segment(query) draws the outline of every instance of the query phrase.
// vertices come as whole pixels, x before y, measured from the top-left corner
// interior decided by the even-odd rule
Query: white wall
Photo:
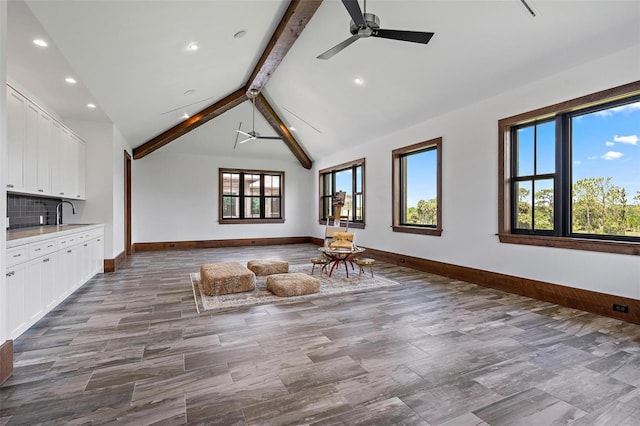
[[[499,243],[496,235],[498,228],[498,138],[497,123],[499,119],[638,80],[640,73],[640,46],[636,46],[512,91],[402,130],[374,141],[339,152],[314,164],[313,187],[317,188],[317,170],[366,156],[366,229],[357,231],[359,244],[382,250],[585,289],[640,299],[640,258],[635,256]],[[441,237],[396,233],[392,232],[391,189],[391,150],[439,136],[443,136],[443,233]],[[323,227],[313,224],[312,234],[319,237],[323,234]],[[314,197],[313,212],[317,211],[318,199]]]
[[[113,219],[113,232],[112,236],[113,240],[113,259],[124,251],[124,194],[124,152],[125,150],[131,154],[132,150],[129,144],[121,133],[118,128],[114,126],[113,145],[113,149],[112,153],[113,163],[112,169],[113,173],[112,185],[113,191],[113,195],[112,199],[113,205],[112,209]]]
[[[144,242],[181,241],[298,236],[309,236],[309,224],[317,216],[310,208],[316,195],[317,187],[312,185],[313,175],[295,160],[285,161],[256,160],[167,153],[161,149],[142,159],[133,161],[132,181],[133,242]],[[218,224],[218,171],[219,167],[230,168],[285,171],[285,224],[223,225]]]
[[[6,44],[7,36],[6,32],[7,24],[7,3],[4,1],[0,1],[0,161],[1,165],[0,182],[0,212],[5,212],[2,216],[3,222],[6,214],[6,189],[7,167],[6,95]],[[0,345],[6,341],[9,335],[7,328],[7,321],[6,314],[8,310],[7,301],[5,267],[6,233],[2,232],[0,236],[0,341]]]

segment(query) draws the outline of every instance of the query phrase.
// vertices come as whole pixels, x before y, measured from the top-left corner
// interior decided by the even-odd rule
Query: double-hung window
[[[506,119],[500,120],[500,201],[499,235],[502,242],[549,246],[640,255],[640,146],[640,81]]]
[[[413,233],[440,236],[442,232],[441,158],[442,154],[442,138],[437,138],[392,151],[392,168],[393,184],[392,188],[393,200],[393,232]]]
[[[319,205],[320,209],[319,214],[320,223],[326,221],[327,217],[334,214],[332,205],[333,199],[333,194],[339,191],[346,192],[345,203],[342,209],[342,215],[349,214],[350,227],[364,227],[364,197],[365,193],[364,184],[364,180],[365,158],[357,160],[322,170],[319,172],[320,194]]]
[[[219,169],[219,182],[220,186],[219,204],[220,208],[219,223],[284,223],[284,172],[254,171]]]

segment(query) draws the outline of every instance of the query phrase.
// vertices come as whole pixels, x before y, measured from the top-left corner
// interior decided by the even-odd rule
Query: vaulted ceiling
[[[436,32],[428,45],[373,38],[359,40],[326,62],[315,57],[350,36],[348,14],[340,1],[324,0],[261,92],[300,144],[312,160],[346,146],[360,144],[585,62],[640,43],[640,1],[608,0],[583,2],[556,0],[529,0],[537,13],[534,19],[519,0],[461,0],[457,1],[415,0],[368,0],[366,10],[379,16],[383,28]],[[64,118],[113,122],[133,147],[139,146],[184,120],[183,114],[192,115],[244,87],[289,5],[289,0],[133,1],[11,0],[8,4],[8,73],[10,80],[22,85]],[[250,131],[252,116],[251,104],[244,102],[162,148],[166,152],[297,160],[281,141],[257,140],[234,147],[238,125]],[[275,131],[256,113],[256,131],[271,136]],[[50,43],[45,50],[34,45],[31,41],[40,36]],[[63,80],[72,74],[79,82],[71,87]],[[87,110],[86,102],[94,102],[99,108]],[[198,43],[198,51],[188,50],[189,43]]]

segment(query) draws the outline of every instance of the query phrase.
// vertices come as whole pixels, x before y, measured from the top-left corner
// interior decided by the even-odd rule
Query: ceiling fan
[[[357,0],[341,0],[352,19],[350,25],[350,31],[352,36],[317,57],[319,59],[328,59],[336,54],[360,38],[375,37],[426,44],[428,43],[434,34],[433,32],[425,32],[398,30],[383,29],[379,27],[380,21],[376,15],[366,12],[366,0],[364,2],[364,6],[365,12],[363,13],[359,5]]]
[[[281,137],[277,136],[262,136],[257,132],[255,130],[255,100],[259,93],[257,89],[251,89],[250,93],[252,105],[252,130],[248,132],[241,131],[241,127],[242,123],[241,121],[239,127],[237,130],[236,141],[234,145],[234,150],[238,143],[242,144],[249,141],[254,140],[281,140]],[[239,142],[238,141],[238,136],[241,134],[247,138]]]

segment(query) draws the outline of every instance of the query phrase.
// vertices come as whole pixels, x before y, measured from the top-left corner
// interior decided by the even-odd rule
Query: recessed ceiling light
[[[184,94],[185,95],[190,95],[194,93],[195,91],[195,89],[189,89],[185,91]]]
[[[296,128],[294,126],[290,126],[289,129],[289,130],[294,131],[296,131]]]
[[[197,43],[193,42],[187,46],[187,48],[188,50],[193,51],[197,51],[199,49],[199,45]]]
[[[247,32],[246,30],[241,30],[237,32],[232,36],[236,39],[239,39],[245,36]]]
[[[70,84],[75,84],[78,82],[72,77],[68,77],[64,79],[66,80],[65,81]]]
[[[186,119],[190,118],[189,114],[188,114],[185,112],[182,116],[181,118],[186,120]]]
[[[87,107],[91,109],[95,109],[96,107],[96,105],[92,103],[88,103],[87,106]]]
[[[364,84],[364,80],[362,78],[358,77],[355,77],[357,78],[353,78],[355,79],[353,80],[355,84],[359,85],[363,85]]]
[[[41,39],[34,39],[33,42],[35,44],[38,46],[43,47],[47,47],[48,45],[49,44],[45,41]]]

